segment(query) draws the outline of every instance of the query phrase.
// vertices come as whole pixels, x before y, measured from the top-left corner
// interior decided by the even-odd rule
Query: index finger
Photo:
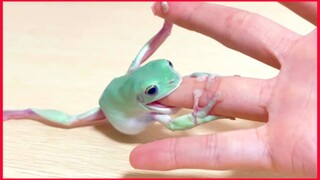
[[[282,58],[280,58],[287,50],[290,44],[301,36],[272,21],[253,13],[238,9],[214,4],[204,3],[198,3],[168,2],[169,12],[162,12],[161,4],[158,2],[154,4],[153,9],[154,14],[185,28],[196,31],[213,38],[228,47],[239,51],[275,68],[280,68]]]
[[[193,108],[193,93],[196,88],[203,92],[199,102],[199,106],[202,107],[208,104],[212,97],[218,92],[222,95],[219,101],[214,107],[211,112],[211,114],[228,116],[264,122],[268,120],[268,114],[266,106],[267,106],[274,83],[273,79],[267,80],[232,76],[230,77],[215,77],[211,83],[207,81],[200,81],[196,78],[184,77],[180,87],[168,96],[160,100],[161,104],[182,108]]]

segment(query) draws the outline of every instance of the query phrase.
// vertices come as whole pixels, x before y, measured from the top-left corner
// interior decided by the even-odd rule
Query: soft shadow
[[[200,176],[190,175],[176,175],[161,173],[154,172],[146,173],[129,172],[125,174],[124,175],[122,178],[196,178]]]
[[[162,125],[157,123],[153,124],[150,124],[146,129],[146,130],[139,134],[135,135],[128,135],[121,133],[114,128],[109,124],[110,125],[104,125],[94,126],[95,129],[102,133],[106,136],[116,141],[124,143],[135,143],[133,144],[140,143],[144,143],[161,139],[175,137],[180,137],[189,135],[189,133],[185,131],[173,132],[167,129]]]
[[[256,177],[273,178],[291,178],[294,176],[286,176],[286,175],[274,172],[262,171],[247,171],[233,170],[235,171],[231,171],[230,175],[227,177],[232,177],[247,178],[251,177],[252,178]]]
[[[292,176],[285,176],[285,175],[272,172],[258,171],[239,171],[235,170],[233,171],[225,170],[229,173],[223,173],[223,176],[219,173],[215,174],[216,173],[212,172],[212,176],[208,176],[207,178],[292,178]],[[170,174],[166,174],[166,172],[159,172],[153,171],[155,172],[129,172],[125,174],[124,174],[123,178],[205,178],[202,176],[198,176],[195,174],[187,174],[183,175],[179,174],[171,174],[174,172],[170,170]]]
[[[216,133],[218,132],[231,131],[244,129],[257,128],[264,125],[266,123],[260,122],[255,122],[247,120],[239,119],[234,120],[226,119],[218,119],[220,120],[213,121],[202,125],[202,129],[203,128],[210,130],[211,130]],[[239,122],[240,121],[242,122]]]
[[[116,141],[124,143],[144,143],[167,138],[179,137],[197,135],[198,133],[195,134],[195,131],[184,130],[182,131],[171,131],[166,128],[161,124],[156,122],[156,123],[151,124],[147,127],[145,131],[137,135],[126,135],[118,131],[114,128],[108,123],[98,125],[94,126],[95,129],[102,133],[106,136]],[[213,121],[205,124],[199,125],[200,126],[195,128],[203,128],[205,132],[210,132],[215,133],[242,129],[253,128],[262,125],[262,122],[261,124],[255,122],[251,125],[243,125],[242,122],[238,123],[233,123],[234,120],[224,119]],[[188,111],[182,111],[172,117],[174,118],[184,114],[188,114]]]
[[[106,136],[116,141],[124,143],[132,143],[136,144],[144,143],[167,138],[188,136],[197,135],[192,131],[187,130],[181,131],[171,131],[169,130],[159,123],[154,123],[149,125],[146,130],[141,133],[137,135],[126,135],[118,131],[105,119],[101,119],[93,121],[79,121],[68,126],[53,122],[41,119],[34,118],[32,120],[52,127],[66,129],[70,129],[89,126],[93,126],[95,130],[99,131]],[[214,133],[243,129],[251,128],[255,128],[264,124],[255,122],[251,123],[233,123],[238,120],[233,121],[228,119],[221,119],[219,120],[210,122],[205,124],[199,125],[200,131],[197,132],[202,132],[201,127],[205,132]],[[186,114],[191,112],[187,110],[180,110],[173,118]],[[7,121],[12,121],[15,119],[11,119]],[[21,120],[20,118],[16,120]]]

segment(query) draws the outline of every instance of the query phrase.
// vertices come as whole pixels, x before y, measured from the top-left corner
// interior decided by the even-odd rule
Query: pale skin
[[[179,87],[182,81],[182,77],[173,69],[173,65],[169,60],[163,59],[153,60],[142,66],[142,65],[162,44],[170,34],[173,24],[167,21],[165,21],[160,31],[146,43],[132,62],[125,75],[115,78],[109,83],[103,92],[99,101],[99,107],[77,115],[70,115],[62,111],[51,109],[38,109],[32,108],[21,110],[8,110],[4,111],[3,120],[16,119],[34,119],[49,124],[71,128],[80,125],[93,125],[92,122],[99,122],[108,120],[113,127],[124,134],[133,135],[138,134],[145,130],[150,123],[157,121],[161,123],[170,130],[185,130],[210,121],[223,118],[223,116],[208,115],[209,112],[219,100],[219,96],[212,96],[208,104],[201,108],[197,105],[203,91],[195,89],[194,98],[194,112],[172,119],[170,115],[177,112],[178,108],[162,105],[157,101],[167,96]],[[197,79],[210,80],[214,79],[214,75],[197,73],[188,77]],[[163,4],[164,10],[168,10],[167,4]],[[213,81],[206,81],[210,85]]]
[[[192,97],[195,89],[203,89],[203,95],[200,99],[200,106],[208,103],[209,99],[205,98],[219,90],[222,94],[221,103],[220,101],[210,113],[227,115],[257,121],[267,122],[264,126],[254,129],[240,130],[207,135],[177,138],[171,138],[140,145],[133,150],[130,156],[130,161],[133,167],[141,169],[158,170],[168,170],[186,168],[221,170],[228,170],[235,169],[272,171],[292,175],[316,177],[317,171],[317,120],[316,115],[317,95],[316,88],[317,76],[316,72],[317,62],[317,28],[305,35],[300,35],[273,22],[263,17],[237,9],[212,4],[194,3],[169,3],[170,11],[163,13],[158,2],[153,7],[154,14],[182,27],[201,33],[214,39],[231,48],[243,53],[280,70],[279,74],[275,78],[265,80],[241,77],[217,77],[215,87],[210,89],[205,88],[205,84],[191,78],[184,78],[182,85],[174,92],[162,100],[161,103],[178,107],[192,108],[193,103],[192,98],[186,98],[187,96]],[[312,2],[300,3],[282,3],[282,4],[316,26],[316,3]]]

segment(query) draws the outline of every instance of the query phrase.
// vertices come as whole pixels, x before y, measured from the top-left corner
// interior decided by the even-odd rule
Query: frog
[[[204,123],[217,119],[226,118],[222,116],[209,115],[210,111],[219,99],[219,96],[213,97],[206,106],[199,108],[199,102],[202,92],[201,90],[195,90],[194,95],[194,105],[193,112],[176,118],[171,118],[172,115],[178,112],[180,108],[163,105],[158,101],[168,96],[181,86],[183,78],[173,67],[173,63],[167,59],[158,59],[150,61],[144,65],[142,65],[163,43],[170,34],[173,26],[171,22],[165,20],[163,25],[159,32],[150,39],[140,50],[137,55],[131,63],[126,73],[113,79],[105,88],[99,100],[99,106],[80,114],[74,115],[70,115],[62,111],[53,109],[47,109],[29,108],[21,110],[5,110],[3,114],[3,120],[6,121],[12,119],[32,119],[42,121],[49,124],[51,123],[61,125],[65,127],[72,127],[79,123],[85,123],[107,121],[116,129],[123,134],[131,135],[135,135],[144,131],[148,125],[154,122],[159,122],[172,131],[189,129]],[[187,76],[197,78],[201,77],[214,78],[210,73],[194,73]],[[164,12],[168,12],[168,3],[162,3]]]

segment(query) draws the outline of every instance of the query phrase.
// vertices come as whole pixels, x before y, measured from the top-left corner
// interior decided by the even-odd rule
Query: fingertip
[[[169,156],[168,141],[166,140],[160,140],[152,142],[145,144],[139,145],[132,150],[130,154],[129,159],[131,166],[136,169],[151,170],[169,170],[168,168],[172,167],[170,166],[166,166]]]
[[[137,159],[138,155],[136,154],[138,154],[136,149],[140,146],[136,147],[131,151],[131,152],[129,156],[129,161],[131,166],[136,169],[140,169],[139,167],[139,163],[138,163],[139,161]]]
[[[161,10],[161,2],[157,2],[153,3],[153,5],[151,7],[151,9],[154,15],[157,16],[161,16],[162,15]]]
[[[156,14],[156,10],[157,2],[156,2],[152,4],[151,8],[153,15],[157,16],[156,15],[158,14]]]
[[[192,11],[202,3],[194,2],[173,2],[161,1],[159,2],[155,2],[151,7],[153,13],[157,16],[169,18],[171,19],[182,18],[189,15]]]
[[[150,156],[152,153],[152,152],[156,151],[156,150],[152,148],[153,147],[148,144],[141,144],[143,145],[139,145],[132,150],[129,156],[129,161],[132,167],[136,169],[139,169],[150,170],[150,167],[152,167],[148,165],[150,162]]]

